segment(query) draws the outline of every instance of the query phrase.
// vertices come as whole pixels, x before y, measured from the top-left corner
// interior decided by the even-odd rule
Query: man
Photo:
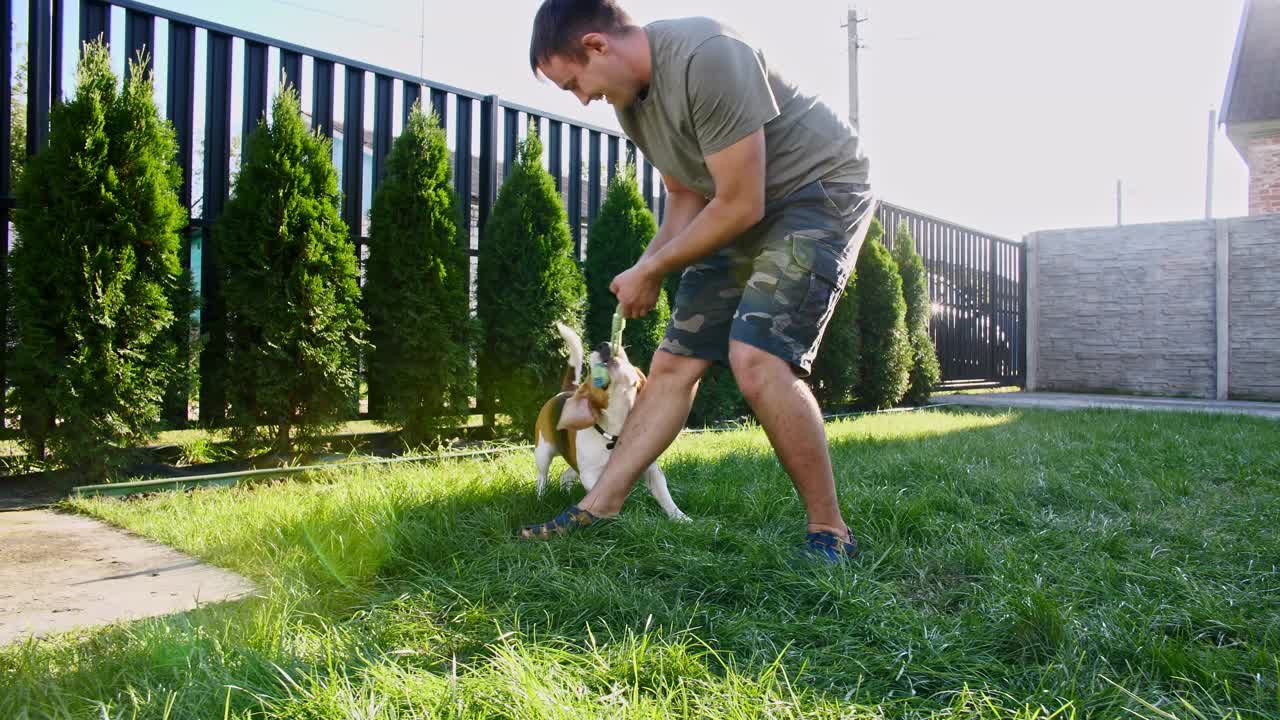
[[[638,262],[613,280],[611,287],[626,318],[640,317],[655,307],[664,276],[683,270],[667,333],[652,362],[646,387],[628,418],[622,436],[601,479],[582,501],[550,522],[523,528],[524,539],[546,539],[617,516],[638,475],[674,441],[687,419],[701,377],[712,363],[728,364],[805,504],[809,524],[805,550],[821,561],[840,562],[856,554],[856,543],[840,513],[821,412],[805,382],[826,326],[855,263],[872,212],[867,166],[854,131],[824,104],[783,79],[761,55],[725,26],[706,18],[669,20],[636,27],[615,0],[545,0],[536,15],[530,49],[531,68],[587,104],[601,98],[612,104],[623,130],[661,173],[669,194],[664,222]]]

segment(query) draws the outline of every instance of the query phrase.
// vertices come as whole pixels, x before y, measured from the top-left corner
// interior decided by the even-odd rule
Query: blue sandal
[[[560,536],[566,535],[573,531],[593,526],[600,526],[615,519],[611,517],[603,517],[595,515],[589,511],[581,509],[575,505],[568,508],[549,522],[526,526],[521,529],[519,536],[519,540],[547,540]]]
[[[848,541],[829,531],[823,531],[807,533],[804,551],[804,555],[810,559],[829,564],[839,564],[856,557],[859,551],[856,540],[846,526]]]

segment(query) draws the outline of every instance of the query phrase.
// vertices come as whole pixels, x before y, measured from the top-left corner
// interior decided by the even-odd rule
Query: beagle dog
[[[578,479],[589,493],[602,474],[627,417],[646,381],[644,373],[630,363],[623,349],[614,355],[609,342],[599,344],[589,357],[591,372],[588,381],[582,382],[583,345],[578,335],[569,327],[557,322],[557,329],[570,351],[561,392],[545,402],[536,423],[535,455],[537,467],[537,490],[539,497],[545,492],[550,464],[558,454],[570,465],[560,476],[561,489],[568,490]],[[688,520],[687,516],[676,506],[668,490],[666,477],[655,462],[644,471],[643,478],[650,493],[672,520]]]

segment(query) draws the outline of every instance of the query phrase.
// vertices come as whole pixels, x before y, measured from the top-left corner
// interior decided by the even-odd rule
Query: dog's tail
[[[581,382],[582,365],[584,357],[584,349],[580,338],[575,331],[562,323],[557,322],[556,326],[559,333],[567,345],[569,352],[569,357],[561,389],[566,391],[575,389]],[[569,381],[572,375],[572,382]]]

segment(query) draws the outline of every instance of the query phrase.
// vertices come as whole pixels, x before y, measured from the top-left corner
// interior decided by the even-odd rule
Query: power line
[[[399,28],[374,22],[360,18],[350,16],[298,2],[294,0],[268,0],[275,3],[349,22],[360,24],[372,28],[399,35],[421,38],[422,35],[409,32]]]

